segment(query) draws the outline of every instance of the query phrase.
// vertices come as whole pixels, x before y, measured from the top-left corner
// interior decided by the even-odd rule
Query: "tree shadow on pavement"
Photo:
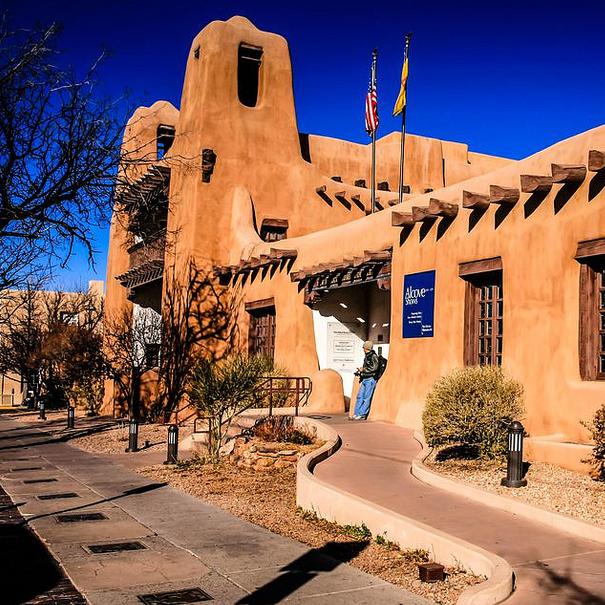
[[[539,583],[544,592],[545,599],[550,594],[558,594],[557,601],[566,603],[566,605],[605,605],[605,599],[591,592],[574,582],[570,572],[566,573],[560,573],[550,568],[544,563],[539,561],[535,563],[535,567],[539,569],[545,574],[544,578],[539,580]]]
[[[237,601],[236,605],[271,605],[279,603],[321,573],[331,572],[340,565],[349,561],[358,555],[370,544],[369,540],[354,542],[330,542],[320,548],[311,550],[280,569],[281,574],[249,595]]]

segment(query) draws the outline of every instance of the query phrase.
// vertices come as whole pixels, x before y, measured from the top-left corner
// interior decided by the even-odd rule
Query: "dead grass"
[[[329,554],[347,562],[357,568],[443,605],[454,605],[464,588],[484,580],[453,568],[447,569],[448,576],[444,582],[429,584],[421,582],[418,578],[418,551],[402,551],[387,540],[381,545],[366,537],[362,528],[346,528],[317,518],[312,514],[297,508],[295,498],[296,468],[290,468],[255,471],[251,469],[239,468],[223,463],[215,466],[197,461],[171,468],[157,466],[140,469],[141,473],[155,481],[167,482],[173,487],[221,508],[239,517],[277,533],[299,541],[317,549],[329,549]]]

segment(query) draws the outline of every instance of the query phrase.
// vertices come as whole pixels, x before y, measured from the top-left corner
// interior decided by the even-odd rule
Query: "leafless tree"
[[[27,391],[32,391],[37,398],[43,391],[52,403],[59,405],[66,403],[71,389],[85,381],[100,380],[102,369],[100,362],[100,348],[102,337],[100,331],[103,311],[102,304],[93,293],[83,292],[43,291],[37,287],[30,286],[22,290],[4,290],[0,308],[0,372],[21,376],[25,383]]]
[[[236,318],[238,305],[238,295],[236,290],[221,287],[211,272],[198,266],[191,260],[185,276],[177,276],[174,269],[166,270],[164,277],[166,282],[162,307],[162,331],[159,380],[160,396],[158,401],[159,411],[165,422],[169,421],[171,416],[184,401],[192,373],[200,357],[217,361],[236,346],[238,335]]]
[[[114,394],[119,407],[132,418],[140,418],[144,410],[140,410],[139,393],[141,377],[149,370],[157,367],[162,327],[160,315],[149,309],[135,308],[134,312],[127,309],[113,317],[107,317],[104,324],[104,355],[106,372],[118,388],[117,398]]]
[[[0,23],[0,289],[22,285],[36,272],[48,272],[54,264],[67,262],[76,245],[84,246],[92,262],[91,228],[105,222],[111,209],[110,200],[120,156],[120,140],[124,124],[117,102],[99,97],[96,73],[100,58],[81,79],[56,65],[57,54],[56,43],[59,27],[55,24],[43,29],[13,30],[4,18]]]

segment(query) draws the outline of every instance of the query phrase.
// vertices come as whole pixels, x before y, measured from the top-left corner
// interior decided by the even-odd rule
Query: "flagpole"
[[[376,179],[376,129],[372,129],[372,155],[371,178],[371,214],[375,213],[376,209],[376,195],[375,191]],[[376,78],[377,56],[377,48],[373,52],[373,56],[371,80],[372,89],[376,90]]]
[[[406,113],[407,107],[407,89],[406,91],[406,101],[403,107],[402,114],[402,132],[401,137],[400,158],[399,193],[399,203],[401,204],[403,200],[404,172],[405,150]],[[406,43],[404,57],[404,64],[408,58],[409,44],[411,36],[411,32],[406,35]],[[406,83],[406,89],[407,87],[407,81]]]

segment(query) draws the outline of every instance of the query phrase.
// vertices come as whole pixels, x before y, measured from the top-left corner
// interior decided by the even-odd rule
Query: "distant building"
[[[108,263],[106,308],[109,314],[133,306],[161,312],[168,270],[184,277],[189,260],[212,267],[221,283],[241,292],[242,302],[238,321],[249,351],[271,355],[294,375],[311,377],[315,385],[310,405],[314,409],[341,413],[357,388],[351,372],[361,363],[361,342],[370,338],[390,360],[374,396],[371,417],[419,429],[427,391],[436,379],[460,365],[500,364],[525,386],[527,414],[523,421],[532,438],[527,443],[530,456],[578,469],[586,451],[579,445],[589,437],[579,421],[589,419],[605,396],[605,215],[599,205],[605,202],[605,130],[604,126],[562,142],[519,162],[475,153],[464,144],[406,134],[405,195],[402,205],[397,200],[400,136],[395,132],[377,141],[378,213],[370,213],[370,146],[298,132],[288,46],[281,36],[260,31],[244,18],[235,17],[226,22],[212,22],[194,39],[188,58],[180,112],[165,101],[137,110],[127,126],[123,148],[141,161],[118,191],[118,201],[147,200],[126,224],[114,215]],[[105,409],[110,409],[112,394],[109,389]]]
[[[0,342],[11,334],[19,333],[26,347],[28,326],[48,325],[53,321],[60,321],[67,324],[79,324],[90,311],[89,305],[94,305],[96,315],[102,311],[104,294],[104,281],[93,280],[88,282],[88,292],[73,292],[38,290],[0,290]],[[0,406],[20,406],[28,395],[28,390],[37,389],[38,378],[33,370],[28,376],[9,371],[2,371],[0,354]]]

